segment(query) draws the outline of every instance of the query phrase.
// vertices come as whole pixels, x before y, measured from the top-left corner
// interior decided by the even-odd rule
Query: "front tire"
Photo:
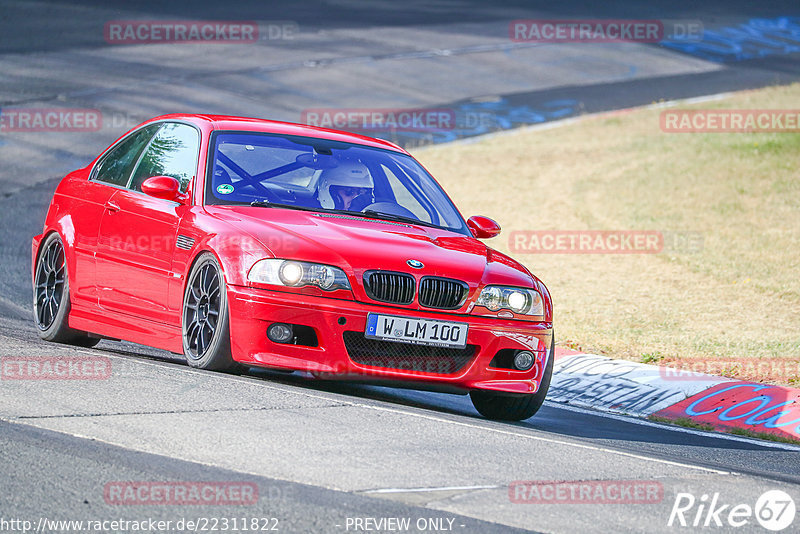
[[[470,392],[471,401],[478,412],[486,418],[494,420],[521,421],[529,418],[536,414],[544,402],[551,380],[554,362],[554,340],[553,340],[542,380],[538,391],[534,394],[520,395],[508,395],[480,390],[475,390]]]
[[[220,371],[233,371],[237,366],[231,355],[230,340],[230,331],[227,302],[227,290],[222,270],[215,256],[210,253],[203,253],[194,264],[187,279],[182,312],[182,327],[183,349],[187,362],[192,367]]]
[[[97,344],[101,339],[90,337],[84,332],[70,328],[68,322],[70,303],[69,280],[64,247],[60,237],[57,233],[51,233],[42,243],[36,265],[34,280],[33,311],[39,337],[46,341],[76,345],[84,347],[91,347]]]

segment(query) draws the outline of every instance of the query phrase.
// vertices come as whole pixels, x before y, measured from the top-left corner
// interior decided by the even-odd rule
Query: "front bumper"
[[[414,310],[383,305],[228,285],[228,301],[231,331],[232,358],[245,365],[304,371],[332,378],[387,383],[403,386],[465,391],[479,389],[509,393],[528,394],[537,392],[551,350],[552,338],[552,322],[527,322],[449,313]],[[412,369],[402,363],[388,367],[358,363],[350,357],[344,338],[345,332],[364,334],[368,312],[461,322],[469,325],[467,344],[475,347],[465,365],[454,372],[438,372],[441,368]],[[313,329],[317,339],[317,347],[270,342],[266,335],[267,326],[275,322],[307,326]],[[504,349],[533,351],[537,360],[529,371],[494,368],[490,363],[499,351]],[[408,345],[394,342],[381,342],[396,345]],[[347,334],[350,341],[358,336]]]

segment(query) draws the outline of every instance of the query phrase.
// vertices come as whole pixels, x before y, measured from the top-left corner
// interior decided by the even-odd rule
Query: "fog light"
[[[287,343],[293,338],[293,330],[291,325],[282,323],[274,323],[267,328],[267,337],[272,341],[276,343]]]
[[[514,365],[516,369],[523,371],[529,370],[533,365],[535,359],[533,354],[529,351],[520,351],[515,355],[514,360]]]

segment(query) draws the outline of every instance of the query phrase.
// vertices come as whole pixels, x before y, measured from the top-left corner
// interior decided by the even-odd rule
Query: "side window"
[[[193,127],[188,125],[176,123],[167,123],[158,132],[147,147],[134,172],[129,188],[141,192],[141,185],[148,178],[155,176],[169,176],[178,180],[181,185],[181,191],[185,192],[196,171],[199,146],[199,132]]]
[[[124,187],[127,185],[132,170],[145,146],[161,125],[154,124],[137,131],[124,140],[107,154],[97,168],[94,179],[100,181]]]

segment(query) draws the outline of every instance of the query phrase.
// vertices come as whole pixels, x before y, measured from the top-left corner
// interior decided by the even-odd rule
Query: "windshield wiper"
[[[381,219],[386,219],[413,224],[436,228],[442,228],[440,226],[411,217],[388,213],[376,210],[368,209],[362,212],[350,212],[348,213],[359,214],[362,216],[372,216],[372,218]]]
[[[291,209],[305,211],[320,211],[319,209],[311,207],[273,202],[265,200],[258,200],[250,202],[250,206],[257,207],[265,207],[276,208]]]

